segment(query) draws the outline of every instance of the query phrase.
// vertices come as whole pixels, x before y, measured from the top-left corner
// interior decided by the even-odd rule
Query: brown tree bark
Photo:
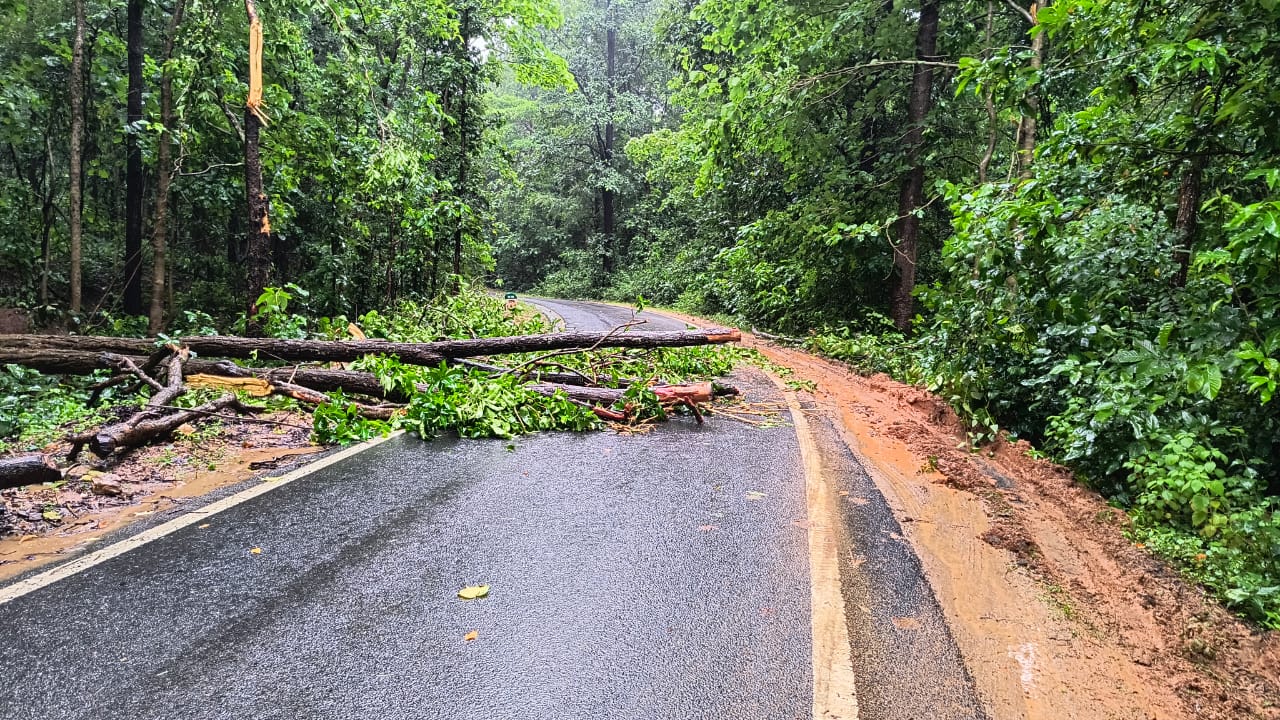
[[[144,0],[127,0],[127,42],[128,74],[126,116],[126,224],[125,233],[123,309],[126,315],[143,315],[142,286],[142,250],[144,175],[140,143],[138,139],[139,125],[143,118],[143,26]]]
[[[160,93],[161,119],[163,130],[158,140],[157,155],[157,191],[152,241],[153,257],[153,267],[149,321],[149,332],[154,335],[163,330],[164,320],[169,193],[174,171],[171,157],[172,135],[175,122],[173,108],[173,78],[169,64],[172,59],[177,33],[182,21],[185,0],[175,0],[169,26],[164,45]]]
[[[1177,270],[1173,280],[1174,287],[1184,287],[1187,281],[1193,246],[1198,233],[1199,223],[1199,212],[1202,195],[1202,181],[1205,162],[1204,155],[1200,154],[1193,157],[1181,181],[1178,194],[1178,207],[1175,226],[1178,245],[1174,248],[1174,259],[1177,264]]]
[[[264,191],[260,151],[260,130],[263,124],[261,96],[262,92],[261,63],[262,59],[261,22],[257,13],[254,0],[245,0],[250,29],[250,64],[249,95],[244,113],[244,157],[247,215],[247,315],[246,334],[253,336],[261,335],[262,329],[257,317],[257,300],[269,283],[271,256],[269,210],[269,200]]]
[[[81,313],[82,297],[82,177],[83,130],[84,118],[84,80],[85,0],[73,0],[75,14],[70,85],[70,133],[69,166],[70,185],[69,200],[70,287],[69,310],[74,315]]]
[[[924,167],[923,163],[924,125],[930,108],[934,69],[930,65],[918,64],[914,66],[912,85],[908,105],[908,129],[904,139],[910,169],[903,178],[900,190],[897,226],[898,241],[894,249],[894,272],[890,295],[890,313],[895,326],[903,332],[909,332],[913,315],[913,291],[915,284],[920,219],[917,214],[923,205]],[[939,0],[922,0],[916,40],[916,60],[932,60],[936,52],[939,12]]]

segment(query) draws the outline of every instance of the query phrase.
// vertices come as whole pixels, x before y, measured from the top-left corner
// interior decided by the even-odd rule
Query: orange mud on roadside
[[[1125,537],[1128,518],[1095,493],[1074,482],[1068,470],[1027,456],[1028,445],[1000,442],[973,453],[957,417],[939,398],[881,375],[867,379],[837,363],[744,334],[744,344],[794,372],[791,378],[816,382],[813,400],[873,477],[916,550],[992,720],[1235,720],[1280,718],[1280,633],[1262,631],[1241,621]],[[704,326],[707,321],[667,311],[667,315]]]

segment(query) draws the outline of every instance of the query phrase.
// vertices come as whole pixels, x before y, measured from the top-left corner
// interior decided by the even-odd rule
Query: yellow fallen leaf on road
[[[478,631],[473,630],[464,635],[464,640],[469,642],[478,639]]]
[[[490,589],[490,585],[480,585],[478,586],[469,586],[464,588],[457,593],[457,596],[462,599],[467,600],[482,598],[488,595]]]
[[[258,547],[253,547],[249,552],[254,555],[259,555],[263,552],[262,548]]]

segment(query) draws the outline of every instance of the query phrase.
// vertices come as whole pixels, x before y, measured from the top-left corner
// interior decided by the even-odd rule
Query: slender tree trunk
[[[915,283],[920,218],[916,215],[923,205],[924,167],[923,163],[924,125],[930,108],[933,77],[932,66],[916,65],[913,71],[913,79],[908,107],[908,130],[904,138],[910,168],[901,183],[897,228],[898,242],[894,249],[894,273],[890,296],[890,312],[896,327],[903,332],[909,332],[913,315],[913,291]],[[922,0],[916,42],[916,59],[921,60],[933,60],[935,56],[939,14],[939,0]]]
[[[185,0],[175,0],[168,30],[165,40],[160,93],[161,115],[163,130],[158,140],[157,155],[157,191],[152,241],[153,257],[153,269],[149,318],[149,333],[156,336],[163,329],[165,297],[169,195],[173,174],[171,154],[172,136],[175,122],[173,109],[172,74],[169,63],[172,59],[177,32],[181,24]]]
[[[396,287],[395,266],[398,254],[396,226],[398,221],[393,219],[388,228],[388,255],[385,270],[385,301],[389,307],[396,298],[395,285]]]
[[[244,159],[247,212],[247,316],[246,333],[252,336],[261,334],[262,327],[255,317],[257,311],[256,302],[269,282],[271,257],[269,210],[269,200],[264,191],[260,151],[260,130],[262,126],[261,103],[262,81],[261,75],[262,31],[254,0],[245,0],[250,28],[250,71],[249,94],[244,114]]]
[[[457,179],[457,189],[460,200],[466,205],[471,197],[468,188],[470,141],[469,133],[471,118],[469,87],[475,68],[471,61],[471,53],[468,44],[471,31],[471,10],[462,11],[460,22],[460,29],[463,54],[468,63],[468,67],[462,79],[459,94],[459,159]],[[454,276],[450,283],[450,294],[456,294],[461,291],[462,263],[465,214],[460,207],[458,220],[453,240],[452,272]]]
[[[45,152],[40,177],[40,183],[42,202],[42,215],[41,248],[42,262],[39,295],[41,306],[49,306],[49,281],[51,258],[51,234],[55,216],[55,203],[53,183],[51,176],[53,165],[53,158],[52,141],[46,133],[45,140]]]
[[[138,126],[142,120],[143,62],[143,26],[144,0],[128,0],[127,33],[128,81],[127,89],[126,118],[128,125],[126,136],[126,227],[124,267],[124,291],[123,298],[124,312],[128,315],[143,315],[142,288],[142,249],[144,176],[140,144],[138,138]]]
[[[1198,214],[1201,203],[1203,173],[1205,162],[1203,154],[1194,156],[1181,181],[1178,196],[1178,207],[1175,227],[1178,243],[1174,251],[1174,258],[1178,268],[1174,280],[1175,287],[1185,287],[1194,243],[1198,232],[1199,220]]]
[[[1046,53],[1046,32],[1037,31],[1036,16],[1038,7],[1045,7],[1049,5],[1049,0],[1039,3],[1033,3],[1031,7],[1032,26],[1031,53],[1029,67],[1037,78],[1024,99],[1026,110],[1019,123],[1018,144],[1016,155],[1016,165],[1019,178],[1030,179],[1033,174],[1032,170],[1037,131],[1037,122],[1040,106],[1039,74],[1043,66]]]
[[[84,90],[85,0],[74,0],[75,25],[73,45],[70,85],[70,137],[69,160],[70,191],[69,195],[70,269],[70,312],[75,315],[80,313],[82,302],[82,164],[84,109]]]
[[[614,115],[616,111],[616,30],[614,26],[613,5],[610,1],[606,6],[606,119],[603,148],[604,161],[606,168],[612,166],[615,141],[615,130]],[[603,266],[605,273],[612,273],[614,269],[614,255],[617,249],[615,209],[616,199],[614,190],[606,186],[601,192],[601,206],[602,216],[601,231],[604,237],[605,248]]]
[[[990,165],[995,154],[999,137],[999,123],[994,104],[993,89],[987,89],[983,96],[984,105],[988,118],[988,140],[986,148],[978,166],[978,182],[986,184]],[[988,0],[988,5],[985,25],[983,58],[989,60],[994,20],[995,0]]]

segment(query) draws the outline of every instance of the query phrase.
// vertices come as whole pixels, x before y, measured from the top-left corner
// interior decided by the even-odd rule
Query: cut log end
[[[43,455],[29,455],[18,457],[0,459],[0,489],[50,482],[54,482],[61,479],[62,474],[49,458]]]

